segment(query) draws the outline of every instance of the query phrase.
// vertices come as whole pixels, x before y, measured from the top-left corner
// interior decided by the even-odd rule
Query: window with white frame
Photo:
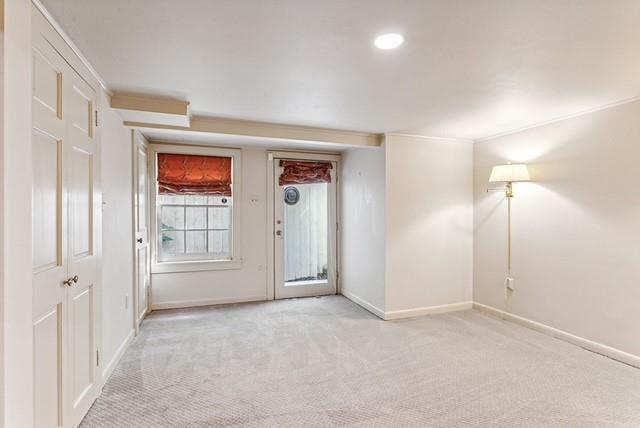
[[[194,261],[234,261],[234,199],[235,193],[233,180],[235,155],[229,154],[230,150],[205,148],[201,150],[192,148],[181,153],[176,149],[168,153],[158,151],[155,156],[156,190],[156,259],[158,263]]]

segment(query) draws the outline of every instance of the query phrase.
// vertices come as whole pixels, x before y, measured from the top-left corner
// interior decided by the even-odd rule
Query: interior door
[[[337,230],[336,199],[336,162],[332,162],[331,183],[320,183],[279,185],[279,178],[283,170],[279,163],[281,159],[275,158],[274,162],[274,240],[275,286],[274,295],[276,299],[336,294],[337,280],[336,234]],[[295,159],[301,162],[305,159]]]
[[[134,196],[135,218],[135,284],[136,332],[149,309],[150,285],[150,250],[148,229],[149,227],[149,207],[148,164],[147,145],[145,140],[137,131],[133,131],[134,161]]]
[[[66,323],[66,295],[65,282],[67,278],[67,206],[63,181],[63,147],[65,143],[66,128],[62,112],[62,80],[66,70],[65,62],[43,37],[33,37],[33,133],[32,137],[33,187],[32,193],[33,209],[33,296],[34,312],[33,329],[34,335],[35,427],[48,427],[63,426],[63,360],[67,347],[67,335],[63,333]]]
[[[68,275],[73,284],[67,287],[67,328],[69,351],[67,360],[68,366],[66,377],[68,403],[73,426],[79,424],[97,396],[97,383],[96,302],[97,258],[95,242],[96,212],[101,208],[95,206],[99,201],[96,188],[97,176],[97,142],[94,137],[94,124],[96,95],[92,88],[76,73],[70,69],[63,77],[63,102],[66,126],[66,141],[63,146],[64,181],[67,193],[68,225]]]

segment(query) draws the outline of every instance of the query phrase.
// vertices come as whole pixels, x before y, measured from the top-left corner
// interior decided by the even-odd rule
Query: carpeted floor
[[[83,427],[330,427],[334,426],[375,427],[418,426],[427,427],[640,427],[640,370],[505,321],[474,311],[469,311],[384,322],[341,296],[154,312],[145,320],[140,336],[135,339],[83,423]]]

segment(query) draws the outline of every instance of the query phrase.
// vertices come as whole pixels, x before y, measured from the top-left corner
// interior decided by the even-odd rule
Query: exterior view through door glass
[[[336,294],[336,189],[335,176],[336,162],[309,160],[275,159],[275,218],[275,298],[284,298]]]

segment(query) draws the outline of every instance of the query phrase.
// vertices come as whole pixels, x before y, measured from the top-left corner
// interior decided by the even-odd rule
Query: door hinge
[[[99,350],[96,350],[96,364],[97,366],[101,365],[99,363]]]
[[[95,126],[98,127],[99,125],[99,114],[98,110],[95,110]]]

